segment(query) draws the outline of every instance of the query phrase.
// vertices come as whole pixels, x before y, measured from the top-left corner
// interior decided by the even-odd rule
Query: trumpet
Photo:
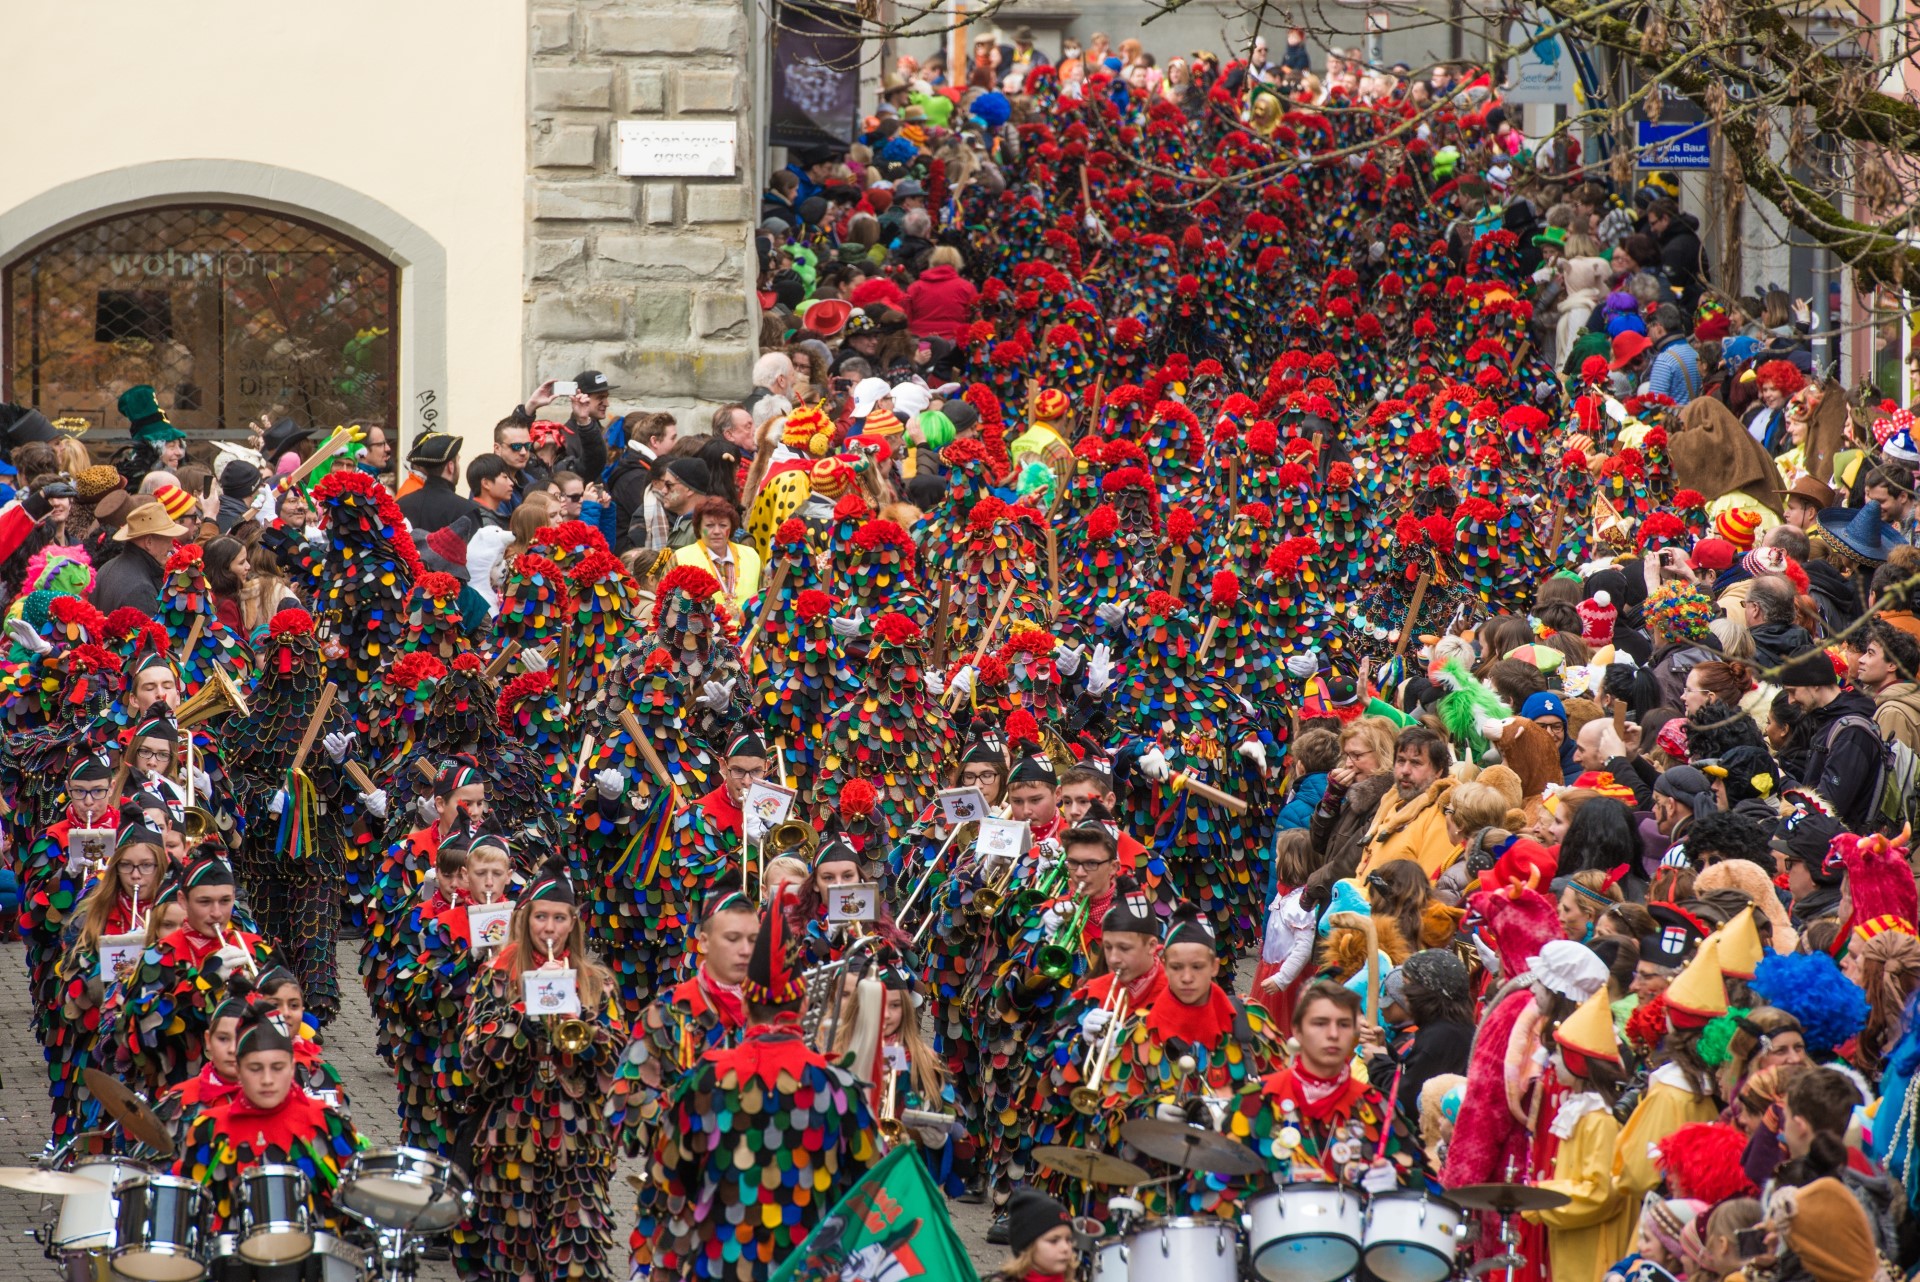
[[[1035,966],[1040,973],[1050,979],[1063,979],[1071,973],[1075,954],[1074,946],[1080,938],[1086,922],[1090,906],[1090,895],[1083,895],[1073,913],[1040,945],[1035,954]]]
[[[1110,1012],[1111,1017],[1102,1038],[1090,1053],[1083,1072],[1083,1084],[1073,1089],[1070,1095],[1071,1106],[1082,1115],[1091,1116],[1099,1112],[1105,1093],[1102,1087],[1116,1047],[1119,1031],[1128,1014],[1128,999],[1124,985],[1117,974],[1100,1009]]]
[[[996,915],[1005,901],[1018,860],[1009,859],[994,880],[975,892],[968,906],[968,914],[982,918],[990,918]]]
[[[900,1069],[890,1067],[882,1079],[880,1108],[877,1120],[877,1128],[883,1140],[889,1145],[896,1145],[907,1138],[906,1125],[900,1120],[897,1099],[897,1088]]]
[[[550,1016],[549,1037],[555,1048],[564,1053],[577,1054],[586,1048],[591,1038],[591,1029],[585,1021],[575,1016]]]
[[[812,825],[797,819],[787,819],[767,831],[763,846],[769,856],[777,857],[793,854],[810,862],[817,852],[819,835]]]

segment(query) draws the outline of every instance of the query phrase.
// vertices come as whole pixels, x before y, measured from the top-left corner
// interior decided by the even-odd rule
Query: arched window
[[[233,438],[262,415],[314,424],[324,433],[336,424],[396,424],[397,412],[398,271],[377,252],[327,228],[289,215],[227,205],[179,205],[118,214],[64,233],[5,265],[5,400],[37,407],[50,418],[80,416],[90,420],[89,446],[112,445],[127,427],[115,410],[116,397],[131,385],[151,383],[171,420],[195,438]]]

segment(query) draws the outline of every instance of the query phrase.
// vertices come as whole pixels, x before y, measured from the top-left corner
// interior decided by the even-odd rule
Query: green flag
[[[770,1274],[770,1282],[909,1282],[924,1278],[932,1282],[978,1282],[978,1276],[947,1215],[945,1205],[914,1145],[904,1144],[894,1149],[862,1178],[795,1251]]]

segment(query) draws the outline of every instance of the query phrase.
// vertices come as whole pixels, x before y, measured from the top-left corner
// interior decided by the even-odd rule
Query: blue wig
[[[1816,1057],[1827,1055],[1862,1029],[1869,1014],[1869,1003],[1859,987],[1846,978],[1832,958],[1823,953],[1771,955],[1761,961],[1750,987],[1764,996],[1769,1004],[1795,1016],[1801,1023],[1809,1052]]]

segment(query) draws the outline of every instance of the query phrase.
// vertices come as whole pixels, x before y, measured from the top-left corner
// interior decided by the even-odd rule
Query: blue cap
[[[1564,725],[1569,719],[1563,703],[1559,696],[1551,692],[1542,691],[1529,696],[1522,706],[1521,715],[1528,720],[1535,720],[1544,716],[1550,716],[1561,720]]]
[[[1751,358],[1759,349],[1759,341],[1751,335],[1740,334],[1731,336],[1721,341],[1721,350],[1723,361],[1729,364],[1743,363]]]
[[[1607,323],[1608,338],[1616,337],[1625,332],[1633,332],[1644,336],[1647,332],[1645,324],[1639,316],[1631,314],[1619,314],[1610,318]]]

